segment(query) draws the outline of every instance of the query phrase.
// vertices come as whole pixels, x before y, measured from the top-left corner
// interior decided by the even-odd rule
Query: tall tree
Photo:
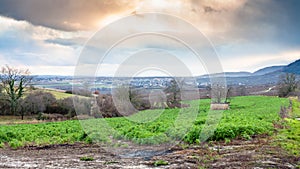
[[[10,103],[10,110],[11,114],[16,115],[18,107],[19,100],[23,95],[25,91],[25,89],[29,84],[31,82],[32,78],[28,69],[26,70],[19,69],[11,67],[7,65],[3,67],[2,68],[0,74],[0,79],[2,83],[1,84],[5,92],[8,96],[8,100]]]

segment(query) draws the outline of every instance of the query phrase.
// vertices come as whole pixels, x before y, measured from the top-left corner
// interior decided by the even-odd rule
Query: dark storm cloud
[[[280,32],[279,39],[286,43],[289,43],[290,45],[294,45],[298,47],[300,47],[300,31],[299,33],[300,27],[300,2],[299,0],[295,0],[285,1],[276,0],[276,3],[284,9],[282,13],[281,13],[277,15],[282,15],[281,18],[283,20],[281,25],[278,25],[278,27],[281,31]],[[272,11],[275,13],[277,13],[277,11]]]
[[[245,36],[250,39],[262,42],[267,41],[278,40],[278,43],[291,44],[291,45],[300,43],[299,34],[298,30],[300,29],[300,18],[299,20],[300,12],[300,1],[296,0],[283,1],[279,0],[267,1],[263,1],[251,0],[246,3],[244,7],[239,10],[236,15],[236,20],[234,23],[237,28],[232,30],[237,31],[237,36]]]
[[[111,14],[120,12],[125,11],[131,8],[134,1],[129,1],[132,3],[122,0],[57,0],[1,0],[0,5],[0,15],[11,17],[17,20],[25,20],[31,22],[32,24],[45,26],[51,28],[69,31],[83,30],[92,29],[98,26],[100,20]]]
[[[300,41],[298,30],[300,30],[300,0],[289,0],[285,1],[281,0],[234,0],[226,1],[216,0],[212,1],[206,0],[190,0],[191,5],[190,8],[191,13],[195,13],[194,18],[198,18],[199,27],[200,29],[204,26],[201,23],[207,24],[212,32],[212,36],[224,40],[224,43],[229,43],[235,41],[239,41],[240,44],[243,41],[247,43],[250,42],[265,42],[272,43],[274,42],[291,45],[299,45]]]

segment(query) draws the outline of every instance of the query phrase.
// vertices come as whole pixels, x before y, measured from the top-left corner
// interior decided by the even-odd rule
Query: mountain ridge
[[[224,75],[226,77],[239,77],[256,76],[260,76],[268,74],[271,74],[275,72],[286,73],[290,73],[299,74],[300,76],[300,59],[297,60],[287,65],[271,66],[262,68],[252,73],[250,72],[245,71],[233,72],[227,72],[211,74],[207,74],[199,76],[199,77],[206,78],[210,76],[222,76]]]
[[[285,67],[284,66],[283,72],[290,73],[299,74],[300,76],[300,59],[297,60],[291,63]]]
[[[292,73],[296,74],[297,78],[300,79],[300,59],[297,60],[287,65],[277,66],[271,66],[260,69],[252,73],[249,72],[245,74],[245,72],[227,72],[208,75],[204,75],[200,76],[197,77],[198,81],[202,82],[203,83],[210,83],[211,79],[209,78],[212,78],[225,77],[228,85],[260,85],[273,84],[277,84],[280,76],[286,73]],[[242,75],[243,76],[238,76],[238,75]]]

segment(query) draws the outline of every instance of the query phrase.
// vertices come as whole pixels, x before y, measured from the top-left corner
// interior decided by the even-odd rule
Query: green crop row
[[[217,140],[230,139],[238,137],[243,137],[249,139],[252,135],[259,134],[271,134],[273,130],[273,123],[280,119],[278,113],[281,105],[288,105],[288,99],[283,99],[275,97],[251,96],[245,97],[236,97],[231,100],[230,110],[222,111],[210,111],[210,100],[196,100],[187,102],[191,107],[180,109],[150,110],[142,111],[129,117],[125,117],[101,119],[94,119],[78,121],[73,121],[55,122],[39,124],[26,124],[10,126],[0,126],[0,148],[7,144],[14,148],[21,147],[27,145],[38,145],[83,142],[102,142],[111,143],[117,139],[123,139],[132,141],[139,144],[154,144],[182,140],[188,143],[196,143],[207,140]]]

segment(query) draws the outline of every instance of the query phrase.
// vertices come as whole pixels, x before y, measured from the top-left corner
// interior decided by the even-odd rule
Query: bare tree
[[[237,94],[235,95],[242,96],[246,96],[248,94],[246,89],[245,85],[242,85],[238,87],[237,90]]]
[[[281,75],[279,81],[279,97],[285,97],[289,95],[290,93],[295,92],[295,91],[297,88],[297,83],[298,83],[296,79],[296,75],[291,73],[286,73],[285,75]]]
[[[8,100],[10,103],[10,110],[11,114],[16,115],[17,110],[19,105],[18,104],[19,99],[24,95],[25,89],[29,84],[31,82],[32,78],[28,69],[27,70],[17,69],[7,65],[3,67],[2,66],[1,72],[0,79],[2,83],[2,86],[8,96]]]
[[[181,88],[180,87],[176,81],[175,79],[172,79],[165,90],[164,90],[167,95],[167,102],[170,107],[178,107],[178,106],[180,103],[180,92]]]
[[[212,84],[210,87],[212,102],[215,103],[219,104],[224,103],[226,103],[228,100],[229,95],[230,97],[231,88],[227,88],[226,86],[219,84]]]

